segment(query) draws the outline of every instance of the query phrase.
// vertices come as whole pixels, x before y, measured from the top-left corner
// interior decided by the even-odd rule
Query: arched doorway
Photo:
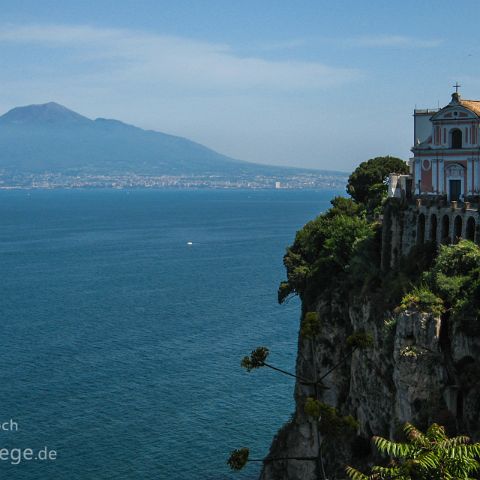
[[[417,223],[417,244],[423,244],[425,240],[425,216],[423,213],[419,215]]]
[[[437,242],[437,216],[434,214],[433,213],[430,219],[430,240],[433,242]]]
[[[476,240],[475,239],[475,229],[476,225],[475,220],[473,217],[469,217],[466,226],[466,239],[472,241]]]
[[[445,243],[449,243],[449,231],[450,227],[449,222],[450,224],[448,215],[444,215],[442,219],[441,238],[441,242],[445,244]]]
[[[451,148],[454,149],[461,149],[462,147],[462,133],[460,129],[454,129],[450,131],[451,139]]]
[[[456,216],[454,223],[454,243],[457,243],[462,236],[462,218],[459,214],[458,216]]]

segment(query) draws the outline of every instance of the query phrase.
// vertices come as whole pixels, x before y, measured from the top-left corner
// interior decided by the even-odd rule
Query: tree
[[[337,438],[354,432],[358,427],[356,420],[351,415],[343,416],[335,408],[319,400],[320,391],[324,389],[323,380],[348,360],[356,351],[370,348],[373,344],[372,336],[364,332],[355,332],[346,339],[346,343],[349,348],[348,353],[337,363],[319,377],[316,364],[314,359],[314,378],[308,379],[276,367],[266,361],[269,354],[268,348],[262,346],[253,350],[249,356],[244,356],[240,365],[248,371],[266,367],[288,376],[296,378],[299,383],[313,387],[314,396],[306,398],[303,411],[314,420],[314,433],[319,447],[317,456],[303,457],[294,456],[280,457],[251,458],[249,449],[245,447],[232,451],[227,462],[231,469],[240,470],[249,462],[260,462],[265,463],[290,460],[313,461],[317,462],[318,470],[322,472],[322,478],[326,478],[323,466],[322,451],[323,442],[322,437]],[[310,339],[312,348],[314,344],[314,340],[320,333],[321,327],[317,312],[307,312],[302,320],[301,333],[305,339]],[[312,358],[315,359],[315,355],[312,350]]]
[[[373,441],[377,449],[391,458],[389,466],[385,467],[379,466],[372,467],[371,474],[366,475],[351,467],[346,468],[347,475],[353,480],[440,480],[471,479],[471,475],[479,470],[480,443],[472,444],[469,437],[463,436],[448,438],[443,427],[433,423],[424,434],[409,423],[405,423],[404,430],[408,443],[397,443],[381,437],[373,437]]]
[[[387,156],[383,157],[376,157],[361,163],[350,176],[347,185],[347,192],[355,201],[364,205],[369,212],[373,212],[374,209],[379,206],[387,194],[387,180],[390,173],[409,174],[409,168],[406,162],[397,157]]]
[[[287,271],[287,280],[280,284],[278,295],[279,304],[283,302],[290,294],[299,294],[305,303],[309,303],[309,294],[320,291],[324,288],[333,288],[336,283],[340,282],[349,269],[350,262],[362,241],[374,235],[374,226],[364,217],[363,208],[349,199],[342,199],[338,197],[332,200],[332,208],[306,224],[302,229],[297,232],[293,245],[287,248],[283,261]]]

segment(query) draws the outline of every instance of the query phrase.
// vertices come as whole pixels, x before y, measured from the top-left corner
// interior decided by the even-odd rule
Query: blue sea
[[[258,475],[260,464],[251,464],[241,473],[230,472],[225,462],[232,448],[250,446],[252,458],[264,456],[277,429],[288,420],[294,408],[292,380],[265,369],[249,373],[240,368],[240,359],[258,345],[270,347],[272,364],[294,371],[300,303],[295,299],[281,306],[276,303],[277,286],[285,276],[281,258],[300,227],[328,207],[334,192],[273,190],[267,191],[32,190],[0,192],[0,477],[17,480],[236,479],[255,479]],[[17,449],[32,449],[33,455],[47,458],[18,461]]]

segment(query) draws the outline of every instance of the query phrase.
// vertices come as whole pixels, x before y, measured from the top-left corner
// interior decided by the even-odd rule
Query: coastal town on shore
[[[130,188],[155,188],[207,189],[211,188],[220,189],[339,189],[344,187],[347,178],[343,174],[334,172],[328,173],[310,173],[287,176],[250,175],[240,176],[202,175],[145,175],[134,173],[108,174],[87,173],[73,174],[52,172],[36,173],[16,173],[0,172],[0,189],[40,189],[77,188],[115,188],[119,189]]]

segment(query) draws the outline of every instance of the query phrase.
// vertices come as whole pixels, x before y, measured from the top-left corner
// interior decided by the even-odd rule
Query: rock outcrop
[[[341,365],[325,378],[324,387],[319,395],[320,400],[337,408],[342,415],[351,415],[358,420],[357,432],[340,438],[316,434],[317,422],[304,413],[304,404],[307,397],[315,395],[312,386],[297,382],[295,389],[296,410],[292,420],[279,431],[271,446],[270,457],[318,457],[320,439],[321,453],[318,461],[300,460],[273,461],[265,463],[261,480],[311,480],[321,478],[344,479],[346,464],[365,469],[378,459],[371,446],[372,434],[397,439],[403,424],[408,421],[422,428],[434,422],[445,425],[450,434],[465,433],[480,441],[480,425],[477,418],[480,410],[479,380],[476,360],[480,354],[480,338],[467,332],[450,322],[448,314],[438,315],[411,310],[395,313],[378,311],[377,303],[367,298],[352,299],[332,299],[320,301],[316,307],[321,323],[321,334],[313,340],[299,336],[296,370],[298,377],[319,378],[335,365]],[[346,339],[351,333],[360,330],[368,331],[374,339],[373,347],[366,350],[357,350],[350,357]]]

